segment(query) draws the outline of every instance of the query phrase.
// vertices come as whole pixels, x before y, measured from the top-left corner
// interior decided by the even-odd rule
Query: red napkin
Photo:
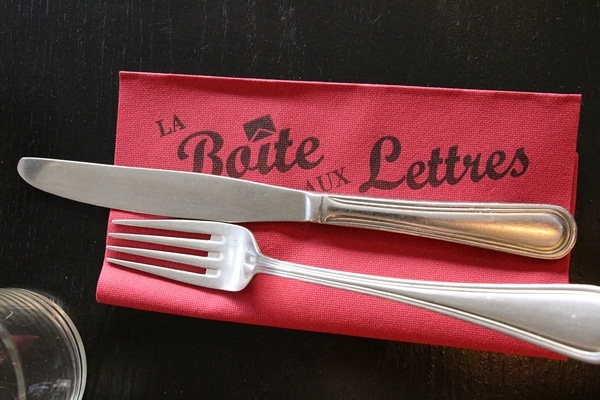
[[[544,203],[559,205],[573,211],[577,165],[576,142],[581,96],[373,85],[280,81],[123,72],[120,85],[115,164],[216,174],[299,189],[404,199]],[[96,295],[102,303],[193,317],[358,336],[547,357],[558,357],[544,350],[484,328],[402,304],[277,277],[258,275],[244,291],[232,293],[184,285],[104,263]],[[406,235],[305,223],[253,223],[244,225],[252,230],[262,251],[270,257],[327,268],[413,279],[461,282],[502,283],[568,283],[569,257],[551,261],[534,259]],[[148,216],[112,211],[109,218],[142,218]],[[117,230],[109,223],[109,232]]]

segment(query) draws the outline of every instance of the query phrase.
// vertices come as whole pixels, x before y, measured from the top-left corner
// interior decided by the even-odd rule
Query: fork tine
[[[136,234],[116,233],[109,233],[110,237],[132,241],[157,244],[183,248],[209,252],[216,252],[221,250],[223,240],[205,240],[185,238],[169,237],[165,236]]]
[[[171,269],[149,264],[134,262],[112,258],[107,258],[108,262],[128,268],[140,271],[146,273],[162,277],[167,279],[192,285],[210,288],[218,288],[218,271],[214,271],[213,273],[201,274],[186,271]]]
[[[181,232],[194,233],[213,235],[223,235],[227,228],[228,224],[210,221],[188,220],[166,219],[168,220],[113,220],[112,223],[116,225],[122,225],[147,228],[177,231]]]
[[[118,252],[150,258],[173,262],[181,264],[215,270],[219,269],[219,265],[221,261],[219,256],[212,255],[207,257],[180,253],[147,249],[128,247],[108,245],[107,249]]]

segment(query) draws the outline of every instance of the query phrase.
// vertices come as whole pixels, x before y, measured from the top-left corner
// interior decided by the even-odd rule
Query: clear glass
[[[22,400],[26,399],[73,400],[82,398],[86,381],[87,368],[84,348],[80,335],[70,318],[55,302],[40,294],[24,289],[0,289],[0,400]]]

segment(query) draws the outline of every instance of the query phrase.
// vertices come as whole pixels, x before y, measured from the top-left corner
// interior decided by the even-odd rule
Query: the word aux
[[[314,178],[307,180],[306,185],[306,190],[313,191],[328,192],[343,185],[349,184],[351,181],[346,177],[345,172],[345,167],[341,167],[334,170],[318,176]]]

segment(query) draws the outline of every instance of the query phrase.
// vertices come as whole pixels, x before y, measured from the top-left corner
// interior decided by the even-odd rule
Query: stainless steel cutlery
[[[547,259],[561,258],[571,250],[576,240],[576,225],[572,216],[563,207],[541,204],[484,203],[414,201],[317,193],[279,187],[230,178],[196,173],[127,167],[38,158],[22,158],[18,165],[18,171],[27,182],[40,189],[73,200],[110,208],[171,217],[229,222],[278,221],[311,222],[390,231],[432,238],[532,257]]]
[[[111,250],[122,254],[118,257],[107,258],[108,262],[146,273],[201,287],[229,291],[239,291],[245,288],[256,274],[266,274],[303,281],[378,297],[427,309],[492,329],[569,357],[587,362],[600,363],[600,288],[587,285],[541,284],[469,284],[407,280],[338,271],[295,264],[267,257],[261,253],[251,232],[240,226],[216,222],[181,220],[117,220],[113,224],[210,235],[209,239],[180,238],[170,236],[112,233],[112,237],[127,241],[127,246],[107,246]],[[192,266],[196,271],[186,271],[164,267],[159,260]],[[139,243],[150,243],[169,246],[172,250],[156,250],[142,247]],[[183,253],[178,248],[192,249],[206,252],[207,256]],[[133,261],[123,257],[124,253],[144,257],[145,262]]]
[[[186,238],[153,234],[111,233],[112,237],[130,243],[125,246],[108,246],[109,250],[130,256],[108,258],[108,262],[172,280],[211,289],[239,291],[245,288],[256,274],[261,273],[308,282],[409,304],[493,329],[566,356],[587,362],[600,363],[600,287],[587,285],[549,284],[472,284],[419,281],[367,275],[300,265],[274,259],[261,254],[251,232],[243,227],[222,222],[286,221],[311,222],[381,230],[415,235],[537,258],[554,259],[565,256],[575,244],[577,230],[573,216],[561,206],[543,204],[481,203],[398,200],[381,198],[326,194],[284,188],[225,177],[202,174],[38,158],[22,158],[17,169],[26,182],[42,190],[77,201],[126,211],[186,219],[154,220],[119,220],[113,224],[211,235],[210,239]],[[156,260],[188,265],[199,270],[187,271],[166,267]],[[157,250],[140,246],[142,242],[168,246],[171,250]],[[206,256],[187,254],[177,248],[194,249],[206,252]]]

